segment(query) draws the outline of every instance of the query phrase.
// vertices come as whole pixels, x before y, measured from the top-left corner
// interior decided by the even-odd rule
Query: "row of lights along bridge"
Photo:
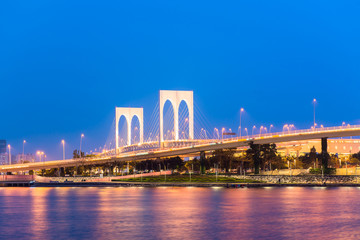
[[[232,135],[236,135],[232,133],[232,129],[228,129],[228,132],[224,126],[221,130],[221,137],[218,129],[214,127],[213,138],[216,139],[222,139],[230,133]],[[245,127],[242,132],[242,116],[245,110],[242,107],[240,110],[240,124],[238,128],[238,133],[240,138],[243,137],[242,133],[246,134],[243,136],[249,137],[249,130]],[[261,125],[258,132],[259,137],[263,134],[270,133],[274,127],[271,123],[268,128]],[[314,121],[313,125],[310,129],[314,129],[317,127],[316,118],[316,106],[317,100],[313,98],[313,113]],[[282,131],[291,133],[290,132],[295,129],[294,124],[284,124]],[[36,154],[38,157],[40,162],[46,160],[46,154],[42,151],[37,151]],[[201,128],[200,133],[200,138],[208,139],[209,135],[207,131],[203,128]],[[61,142],[63,150],[62,159],[65,160],[65,142],[64,138]],[[80,146],[79,151],[81,155],[82,143],[82,139],[84,138],[84,134],[80,134]],[[9,143],[8,147],[9,159],[9,164],[11,164],[11,146]],[[24,152],[25,148],[26,140],[23,140],[22,151],[23,160],[24,158]],[[255,135],[257,127],[254,125],[251,130],[251,135]],[[168,130],[167,134],[172,136],[175,134],[171,134],[170,130]],[[346,122],[342,122],[342,126],[346,126]],[[186,133],[182,132],[184,139]],[[324,126],[320,124],[320,128],[324,128]],[[107,151],[104,146],[103,152]],[[151,141],[150,137],[147,141]],[[169,139],[167,136],[165,139]]]

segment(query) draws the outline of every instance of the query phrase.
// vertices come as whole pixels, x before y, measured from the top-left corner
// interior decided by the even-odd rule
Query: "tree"
[[[260,167],[261,161],[260,152],[260,146],[259,144],[255,144],[251,142],[250,144],[250,148],[248,149],[247,149],[246,153],[253,161],[255,171],[254,172],[255,174],[259,174]]]
[[[359,165],[360,160],[358,158],[351,156],[349,160],[349,163],[354,166],[355,166]]]
[[[331,154],[330,157],[330,167],[335,168],[337,166],[339,166],[340,168],[339,158],[337,154]]]
[[[262,144],[264,145],[260,145],[260,157],[263,161],[263,169],[267,169],[266,168],[270,169],[270,165],[274,162],[278,160],[279,160],[277,151],[276,146],[276,144]]]
[[[313,146],[310,151],[309,155],[309,159],[311,162],[312,163],[317,163],[315,164],[317,168],[318,166],[318,153],[316,152],[316,148]]]
[[[80,150],[79,152],[76,148],[73,152],[73,159],[80,158]],[[81,152],[81,157],[85,157],[85,156],[84,152]]]
[[[166,164],[168,165],[167,168],[171,169],[175,169],[180,170],[184,164],[184,161],[178,156],[176,157],[170,158],[166,160]]]
[[[359,152],[352,154],[353,159],[354,158],[356,158],[360,159],[360,152]]]
[[[220,169],[221,168],[224,168],[227,173],[234,165],[232,163],[238,159],[234,156],[235,152],[235,149],[218,149],[220,150],[215,150],[212,157],[211,157],[206,161],[210,162],[207,164],[209,167],[214,165],[212,164],[219,164]]]
[[[260,167],[262,164],[264,170],[266,167],[270,168],[270,164],[279,162],[279,156],[277,152],[276,145],[277,144],[256,144],[250,143],[250,147],[251,148],[247,149],[246,154],[249,158],[253,160],[254,169],[255,169],[254,173],[258,175],[260,171]]]
[[[192,159],[194,160],[189,160],[185,162],[185,167],[187,168],[188,172],[193,171],[191,172],[196,171],[200,171],[200,160],[196,158]]]

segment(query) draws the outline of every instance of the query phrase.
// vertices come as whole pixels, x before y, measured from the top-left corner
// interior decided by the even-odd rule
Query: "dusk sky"
[[[238,128],[239,122],[239,111],[242,106],[246,112],[243,116],[243,126],[247,127],[273,124],[279,132],[286,123],[294,123],[297,129],[309,128],[313,123],[313,98],[317,99],[316,113],[317,123],[326,126],[340,125],[344,121],[351,124],[360,124],[359,88],[360,90],[360,1],[227,1],[148,1],[26,1],[6,0],[0,2],[0,76],[1,86],[0,139],[6,139],[13,147],[14,154],[21,153],[23,138],[27,141],[25,152],[45,151],[50,159],[62,159],[61,138],[66,140],[66,155],[70,158],[73,150],[79,147],[80,134],[85,133],[83,149],[87,151],[103,145],[109,136],[115,115],[115,106],[144,107],[144,119],[148,121],[158,102],[159,90],[194,90],[195,104],[212,127]]]

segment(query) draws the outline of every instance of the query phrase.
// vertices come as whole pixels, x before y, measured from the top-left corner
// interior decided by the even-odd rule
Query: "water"
[[[152,239],[291,239],[323,239],[327,238],[336,239],[360,239],[360,188],[271,188],[243,189],[207,188],[122,188],[91,187],[87,188],[0,188],[0,239]]]

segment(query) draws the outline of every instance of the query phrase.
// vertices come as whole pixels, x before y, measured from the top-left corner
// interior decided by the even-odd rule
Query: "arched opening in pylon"
[[[125,146],[127,145],[128,135],[128,122],[124,115],[122,115],[119,120],[118,124],[118,128],[119,130],[118,135],[119,147]]]
[[[134,115],[131,121],[131,144],[136,144],[140,142],[140,125],[139,118],[135,115]]]
[[[175,139],[174,124],[174,107],[171,101],[167,100],[164,105],[163,110],[163,124],[164,122],[163,129],[163,139],[166,140],[173,140]]]
[[[189,139],[189,113],[188,104],[185,102],[187,101],[182,100],[179,106],[178,113],[179,111],[179,118],[178,123],[179,121],[179,139],[181,140],[185,139]]]

